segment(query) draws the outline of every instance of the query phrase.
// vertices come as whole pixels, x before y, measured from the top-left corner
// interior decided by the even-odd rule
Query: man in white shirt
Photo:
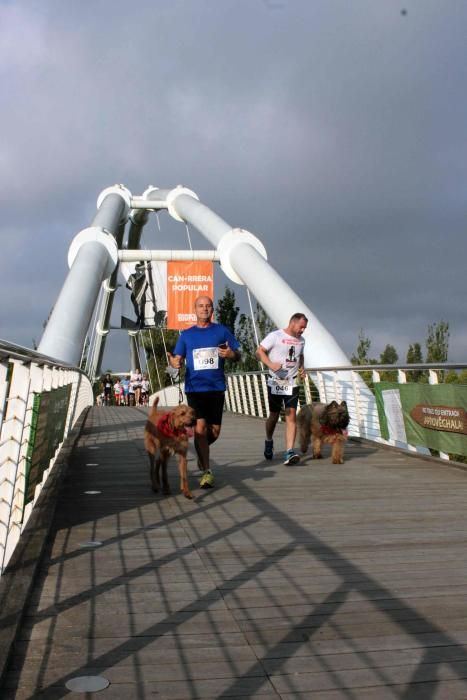
[[[299,460],[299,456],[294,449],[299,388],[296,381],[298,376],[303,379],[305,375],[304,366],[304,350],[305,340],[302,335],[309,321],[303,313],[295,313],[290,319],[287,327],[269,333],[261,342],[256,351],[257,358],[269,368],[268,387],[269,416],[266,422],[266,437],[264,455],[266,459],[271,460],[274,454],[273,445],[273,435],[282,406],[285,410],[286,426],[286,451],[284,457],[284,465],[296,464]]]

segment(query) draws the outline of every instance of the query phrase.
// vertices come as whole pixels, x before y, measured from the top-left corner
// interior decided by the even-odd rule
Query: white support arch
[[[149,186],[141,197],[134,196],[122,185],[105,189],[98,198],[98,212],[89,233],[74,240],[70,272],[40,344],[40,351],[74,365],[80,358],[93,308],[102,282],[112,276],[110,288],[114,287],[115,268],[119,259],[191,259],[203,257],[214,260],[218,259],[227,277],[236,283],[245,285],[253,294],[277,327],[286,327],[292,314],[302,312],[310,319],[305,334],[305,366],[310,367],[348,367],[348,359],[334,338],[304,302],[269,264],[263,243],[249,231],[234,228],[201,202],[193,191],[181,186],[170,189]],[[174,219],[193,225],[213,247],[210,251],[139,251],[141,232],[151,213],[165,208]],[[345,399],[354,394],[356,382],[360,394],[365,396],[368,403],[368,415],[374,415],[374,399],[372,393],[360,378],[348,371],[339,373],[339,387],[335,388],[335,374],[323,372],[320,378],[320,395],[334,396]],[[108,325],[108,312],[99,317],[99,347],[93,365],[94,372],[98,372]],[[118,251],[119,232],[130,221],[128,241],[136,250]],[[91,265],[87,291],[82,291],[83,264]],[[74,267],[80,267],[77,275]]]

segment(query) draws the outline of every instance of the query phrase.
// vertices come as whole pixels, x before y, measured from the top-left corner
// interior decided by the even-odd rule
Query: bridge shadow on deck
[[[308,460],[293,468],[260,460],[263,438],[261,421],[226,414],[222,437],[213,450],[217,482],[214,491],[195,490],[196,498],[192,503],[179,495],[158,498],[150,491],[142,439],[144,419],[139,409],[93,408],[73,456],[57,509],[48,548],[12,660],[1,698],[59,698],[72,695],[64,686],[69,677],[103,674],[112,684],[98,695],[103,698],[222,698],[405,699],[466,698],[467,694],[467,631],[465,566],[465,472],[361,445],[348,446],[345,466]],[[193,486],[197,475],[192,458],[190,465]],[[176,489],[176,468],[174,463],[170,481]],[[275,444],[281,444],[280,427]]]

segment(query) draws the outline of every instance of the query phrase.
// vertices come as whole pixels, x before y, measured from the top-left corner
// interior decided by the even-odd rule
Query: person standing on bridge
[[[285,410],[286,430],[286,448],[283,464],[288,465],[299,463],[299,456],[294,449],[296,433],[296,419],[299,391],[296,381],[298,375],[302,380],[305,376],[304,365],[304,352],[305,340],[302,336],[309,321],[303,313],[294,313],[290,319],[288,325],[285,329],[279,329],[268,334],[256,349],[256,355],[261,362],[269,368],[268,389],[269,416],[266,422],[266,437],[264,451],[264,457],[268,460],[272,460],[274,453],[273,435],[282,406]]]
[[[194,409],[197,417],[194,443],[198,458],[198,465],[203,474],[200,481],[201,488],[213,488],[214,478],[210,464],[210,445],[214,443],[220,435],[226,385],[225,381],[224,364],[226,359],[236,361],[240,360],[239,343],[227,327],[212,322],[214,308],[212,299],[206,296],[200,296],[195,300],[194,309],[197,321],[195,325],[181,332],[172,354],[168,353],[169,364],[174,368],[180,369],[184,360],[186,364],[185,391],[188,405]]]

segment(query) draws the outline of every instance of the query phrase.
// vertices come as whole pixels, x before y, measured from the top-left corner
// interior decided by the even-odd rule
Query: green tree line
[[[428,326],[425,342],[425,357],[420,342],[411,343],[407,350],[405,360],[399,358],[396,348],[392,344],[387,344],[378,359],[370,357],[371,339],[360,329],[356,351],[351,356],[352,365],[391,364],[401,364],[444,363],[448,361],[449,341],[449,323],[442,320]],[[467,370],[458,371],[450,370],[446,372],[438,371],[438,382],[467,384]],[[417,370],[407,371],[407,380],[414,382],[428,382],[428,372]],[[392,381],[397,377],[395,372],[386,371],[380,373],[382,381]],[[371,372],[362,372],[363,377],[367,383],[371,383]]]

